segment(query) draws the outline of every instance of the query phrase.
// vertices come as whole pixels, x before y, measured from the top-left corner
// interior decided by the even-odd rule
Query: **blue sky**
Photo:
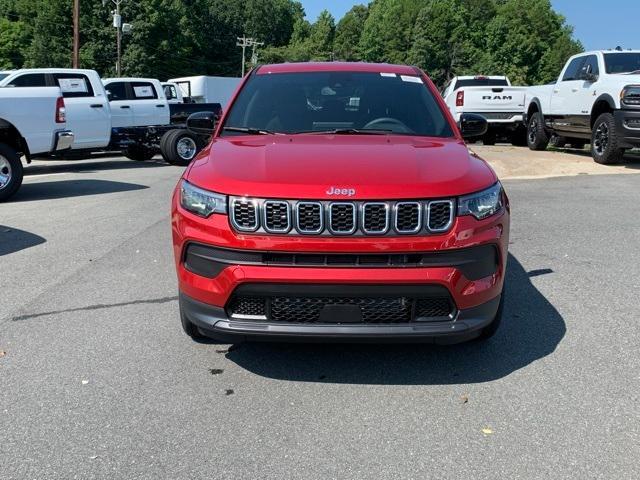
[[[640,39],[638,33],[638,18],[640,18],[640,0],[608,0],[604,3],[600,0],[551,0],[555,9],[567,18],[567,22],[574,27],[574,36],[581,41],[587,50],[613,48],[619,45],[625,48],[640,48]],[[364,0],[358,1],[348,0],[302,0],[308,19],[313,21],[325,7],[339,20],[353,5],[368,2]]]

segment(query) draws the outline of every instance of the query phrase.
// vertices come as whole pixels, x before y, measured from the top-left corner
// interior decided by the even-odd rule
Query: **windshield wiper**
[[[222,131],[238,132],[257,135],[274,135],[277,133],[268,130],[246,127],[241,127],[225,126]]]
[[[324,135],[328,134],[345,135],[357,135],[361,134],[366,135],[386,135],[393,132],[393,130],[387,129],[367,129],[345,128],[337,128],[339,129],[325,130],[318,130],[304,131],[294,132],[294,134],[309,134]]]

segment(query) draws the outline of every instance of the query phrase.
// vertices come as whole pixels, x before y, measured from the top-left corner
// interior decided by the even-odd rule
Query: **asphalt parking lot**
[[[94,478],[152,479],[325,478],[583,478],[632,479],[640,477],[640,329],[640,248],[640,177],[634,164],[610,170],[616,173],[504,181],[513,206],[505,323],[491,341],[450,347],[369,345],[293,345],[247,344],[236,346],[194,343],[181,332],[169,228],[169,196],[182,170],[159,162],[140,163],[114,158],[69,162],[37,162],[28,168],[24,186],[12,202],[0,205],[0,475],[4,479]]]

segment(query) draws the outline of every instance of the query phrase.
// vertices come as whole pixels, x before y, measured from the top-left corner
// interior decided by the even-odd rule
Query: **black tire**
[[[527,128],[527,145],[532,150],[541,151],[546,149],[549,143],[549,137],[545,129],[543,115],[539,112],[535,112],[530,116]]]
[[[151,160],[155,156],[156,152],[153,148],[148,147],[140,145],[130,145],[125,152],[125,156],[130,159],[136,161],[146,161]]]
[[[162,138],[160,143],[161,147],[161,153],[165,161],[171,165],[182,166],[187,166],[193,159],[201,149],[200,143],[195,135],[186,130],[181,130],[175,129],[167,132]]]
[[[549,146],[551,146],[555,148],[562,148],[566,147],[568,139],[566,137],[554,135],[549,141]]]
[[[0,143],[0,202],[6,201],[18,191],[22,183],[24,174],[22,163],[18,154],[13,148],[5,144]]]
[[[511,134],[511,142],[513,146],[523,147],[527,146],[527,129],[523,126],[518,128]]]
[[[503,289],[498,309],[494,318],[492,322],[484,328],[478,338],[479,341],[484,341],[494,336],[498,329],[502,321],[503,312],[504,308],[505,296],[505,289]]]
[[[497,140],[497,136],[495,132],[488,131],[482,138],[483,145],[491,146],[495,145]]]
[[[592,130],[591,151],[593,159],[598,163],[606,165],[620,163],[623,159],[625,149],[620,147],[617,135],[614,117],[612,113],[603,113],[597,118]]]

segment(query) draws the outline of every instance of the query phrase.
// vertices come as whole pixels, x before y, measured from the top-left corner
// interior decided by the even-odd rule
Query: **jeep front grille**
[[[445,233],[452,227],[455,217],[455,202],[451,200],[411,201],[361,201],[347,202],[250,199],[241,197],[232,197],[230,203],[231,225],[238,231],[244,233],[290,234],[335,236],[392,235],[411,235]]]

